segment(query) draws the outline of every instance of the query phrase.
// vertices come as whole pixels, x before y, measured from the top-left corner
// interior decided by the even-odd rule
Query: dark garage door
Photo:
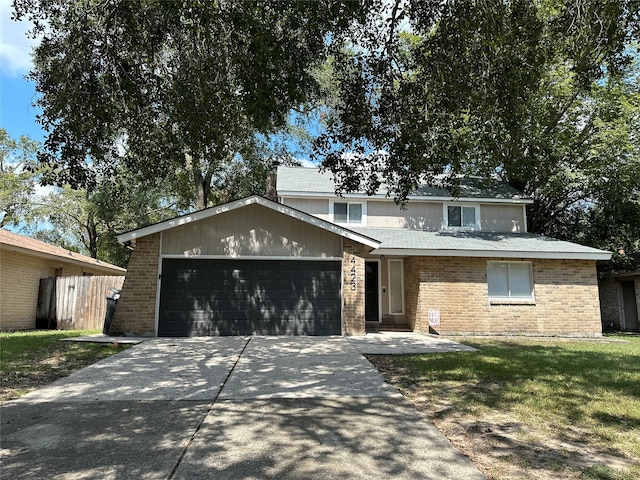
[[[163,259],[159,319],[159,336],[242,335],[332,335],[341,333],[341,301],[340,297],[341,263],[335,261],[269,260]]]

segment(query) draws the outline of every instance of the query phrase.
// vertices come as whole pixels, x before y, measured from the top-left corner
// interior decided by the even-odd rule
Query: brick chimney
[[[280,164],[280,161],[274,160],[271,165],[271,168],[267,174],[266,181],[266,188],[265,197],[271,200],[276,202],[278,201],[276,185],[277,181],[277,168]]]

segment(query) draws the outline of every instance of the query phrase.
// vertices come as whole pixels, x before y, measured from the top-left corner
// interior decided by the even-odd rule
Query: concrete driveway
[[[0,440],[1,478],[104,479],[213,479],[316,478],[480,479],[485,477],[391,387],[360,353],[382,353],[395,343],[399,350],[426,351],[463,350],[469,347],[427,336],[403,334],[399,336],[333,337],[238,337],[153,339],[99,362],[20,399],[2,404]]]

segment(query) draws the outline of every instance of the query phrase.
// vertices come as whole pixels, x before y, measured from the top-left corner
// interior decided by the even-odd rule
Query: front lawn
[[[103,344],[68,342],[62,342],[60,339],[98,333],[97,331],[75,330],[44,330],[38,331],[0,333],[0,402],[17,398],[27,393],[86,366],[120,351],[111,344]]]
[[[567,478],[602,479],[640,479],[640,337],[616,337],[606,341],[578,341],[509,339],[470,339],[462,343],[478,348],[479,352],[462,352],[408,356],[368,356],[385,377],[434,422],[438,428],[490,478],[562,479]]]

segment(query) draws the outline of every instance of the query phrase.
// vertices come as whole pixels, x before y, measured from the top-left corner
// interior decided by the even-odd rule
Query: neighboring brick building
[[[640,270],[628,272],[609,272],[602,277],[599,282],[599,295],[603,329],[609,331],[617,331],[636,332],[640,331]]]
[[[35,329],[35,321],[40,278],[67,276],[96,275],[124,275],[126,270],[122,268],[24,236],[0,228],[0,331]]]
[[[607,252],[526,232],[526,205],[532,201],[503,185],[465,184],[456,199],[443,189],[423,187],[403,210],[382,193],[370,197],[357,193],[335,198],[333,183],[312,169],[279,168],[277,180],[278,203],[255,195],[119,235],[118,241],[136,244],[112,326],[113,333],[166,336],[274,334],[361,335],[373,330],[402,328],[424,333],[598,336],[602,333],[595,261],[611,258]]]

